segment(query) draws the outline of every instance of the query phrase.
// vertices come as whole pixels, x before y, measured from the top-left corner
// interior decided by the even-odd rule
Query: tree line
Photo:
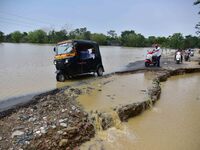
[[[156,43],[160,45],[161,47],[179,49],[196,48],[200,48],[200,37],[190,35],[184,36],[180,33],[174,33],[173,35],[166,37],[158,37],[152,36],[146,37],[139,33],[137,33],[133,30],[126,30],[124,31],[118,36],[116,32],[113,30],[108,31],[106,35],[102,33],[91,33],[91,31],[88,31],[86,27],[84,28],[78,28],[69,32],[65,31],[67,30],[63,30],[57,31],[53,30],[49,32],[48,33],[42,30],[37,30],[29,32],[24,32],[16,31],[6,35],[2,32],[0,30],[0,42],[26,43],[56,43],[60,41],[72,39],[78,39],[91,40],[95,41],[101,45],[115,45],[119,46],[136,47],[150,47],[154,44]]]

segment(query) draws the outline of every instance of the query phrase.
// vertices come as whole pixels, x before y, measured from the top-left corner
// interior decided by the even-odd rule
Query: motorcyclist
[[[185,51],[185,58],[187,56],[188,57],[188,61],[190,61],[190,59],[191,49],[189,49]]]
[[[160,60],[162,51],[161,50],[159,46],[157,45],[159,44],[155,44],[155,49],[154,50],[155,54],[157,57],[157,67],[160,67]]]
[[[176,60],[176,56],[177,52],[180,52],[181,56],[181,63],[183,59],[183,54],[181,49],[178,49],[175,53],[174,60]]]

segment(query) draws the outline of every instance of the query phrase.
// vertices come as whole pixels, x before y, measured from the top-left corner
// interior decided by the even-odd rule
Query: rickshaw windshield
[[[72,53],[73,49],[73,47],[72,43],[63,43],[65,44],[61,44],[56,46],[56,50],[57,54],[65,54]]]

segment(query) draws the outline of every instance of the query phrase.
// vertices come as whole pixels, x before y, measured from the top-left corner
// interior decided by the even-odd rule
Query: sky
[[[200,21],[200,16],[198,13],[200,9],[199,6],[194,6],[193,3],[196,0],[0,0],[0,30],[6,34],[8,34],[14,31],[18,30],[22,32],[26,31],[27,32],[39,29],[43,29],[47,31],[51,29],[59,30],[63,29],[72,30],[76,28],[87,27],[87,29],[93,33],[102,33],[106,34],[108,30],[115,30],[119,36],[123,30],[133,30],[137,33],[140,33],[145,36],[168,36],[179,32],[185,35],[195,35],[195,24]]]

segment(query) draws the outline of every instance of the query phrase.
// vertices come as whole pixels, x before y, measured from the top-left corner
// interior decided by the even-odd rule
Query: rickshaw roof
[[[58,45],[68,43],[74,43],[86,45],[88,44],[89,45],[94,45],[92,46],[98,45],[96,42],[88,40],[64,40],[66,41],[62,41],[56,44]]]
[[[57,45],[59,45],[67,43],[72,43],[72,40],[63,40],[65,41],[58,42]]]

